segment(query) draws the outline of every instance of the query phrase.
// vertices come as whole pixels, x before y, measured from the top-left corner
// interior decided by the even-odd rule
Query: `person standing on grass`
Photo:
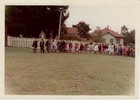
[[[90,47],[88,43],[87,45],[87,49],[86,50],[88,54],[90,51]]]
[[[89,44],[90,52],[91,54],[92,52],[92,47],[93,43],[91,43]]]
[[[106,44],[104,44],[104,54],[108,54],[108,45]]]
[[[123,56],[127,56],[127,50],[126,46],[123,46],[122,50],[122,54]]]
[[[71,48],[73,54],[74,52],[75,54],[75,41],[72,41],[72,50]]]
[[[132,57],[135,57],[135,47],[133,47],[132,50]]]
[[[104,54],[104,46],[105,45],[101,44],[101,54]]]
[[[109,44],[108,47],[108,53],[110,56],[111,52],[111,44]]]
[[[70,53],[69,52],[69,42],[67,40],[66,45],[66,52]]]
[[[57,42],[57,49],[60,53],[60,47],[61,41],[59,39]]]
[[[78,42],[78,53],[80,53],[80,42]]]
[[[110,55],[113,55],[114,53],[114,47],[113,42],[110,46]]]
[[[92,46],[92,53],[94,53],[94,49],[95,43],[93,43]]]
[[[87,45],[89,44],[85,43],[84,48],[84,52],[87,52]]]
[[[59,51],[62,52],[63,52],[63,41],[60,41],[59,46]]]
[[[66,42],[67,44],[66,39],[63,43],[63,52],[66,53]]]
[[[52,52],[53,44],[53,39],[51,37],[50,42],[50,52]]]
[[[40,49],[41,53],[44,53],[44,40],[42,39],[40,43]]]
[[[52,52],[56,52],[57,50],[57,41],[55,40],[53,40],[52,45]]]
[[[95,44],[94,49],[94,53],[98,54],[99,48],[98,49],[98,44]]]
[[[76,41],[75,46],[75,52],[78,52],[78,45],[79,45]]]
[[[120,44],[118,47],[118,55],[121,56],[122,54],[122,46]]]
[[[98,44],[98,48],[100,55],[101,53],[101,44]]]
[[[118,55],[119,54],[118,45],[117,43],[114,47],[115,47],[115,55]]]
[[[127,49],[127,56],[130,56],[130,46],[128,46]]]
[[[130,49],[129,56],[132,57],[133,57],[133,48],[131,46]]]
[[[71,53],[72,51],[72,41],[70,41],[69,45],[69,49]]]
[[[46,44],[45,44],[47,52],[50,52],[50,41],[49,38],[46,42]]]
[[[82,42],[80,45],[80,51],[82,54],[84,50],[84,46]]]
[[[37,51],[37,45],[38,41],[35,39],[33,42],[32,46],[33,48],[33,52],[36,53]]]

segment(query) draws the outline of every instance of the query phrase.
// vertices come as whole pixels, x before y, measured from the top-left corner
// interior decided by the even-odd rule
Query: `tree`
[[[135,43],[135,30],[134,29],[129,32],[127,27],[124,25],[121,27],[121,34],[125,36],[124,39],[124,45],[126,45],[130,43],[136,44]]]
[[[130,43],[135,44],[135,30],[131,30],[131,31],[124,34],[125,38],[124,39],[124,44],[126,45]]]
[[[50,36],[52,32],[53,39],[54,38],[57,36],[58,32],[59,22],[60,14],[60,10],[63,10],[62,17],[62,24],[61,22],[62,27],[60,28],[64,29],[61,31],[64,31],[65,21],[69,16],[69,12],[67,12],[68,6],[6,6],[5,12],[5,23],[8,28],[8,34],[12,36],[19,36],[19,34],[21,34],[25,37],[38,37],[41,31],[44,31],[48,39]],[[65,32],[60,32],[63,33]]]
[[[78,30],[78,34],[79,32],[80,37],[85,38],[90,38],[89,30],[90,31],[91,30],[88,23],[87,25],[85,22],[81,21],[82,22],[77,23],[79,24],[73,25],[73,28],[77,28]]]
[[[102,32],[100,27],[98,25],[97,28],[92,34],[91,32],[92,36],[92,40],[97,43],[102,43],[103,41],[102,36]]]
[[[65,40],[71,40],[84,41],[84,39],[82,39],[79,35],[75,34],[67,34],[63,36],[62,39]]]
[[[121,28],[121,34],[124,34],[128,32],[128,29],[124,24]]]
[[[134,29],[130,31],[130,35],[131,37],[129,41],[131,43],[135,44],[135,30]]]

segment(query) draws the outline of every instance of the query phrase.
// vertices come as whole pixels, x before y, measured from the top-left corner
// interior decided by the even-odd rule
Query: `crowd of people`
[[[46,52],[50,53],[54,52],[71,53],[89,53],[104,54],[115,55],[124,56],[135,57],[135,49],[134,47],[126,46],[119,44],[110,44],[96,43],[92,43],[77,41],[72,41],[58,40],[60,41],[53,39],[48,39],[46,42],[42,39],[39,44],[41,54],[42,53]],[[35,53],[37,52],[38,42],[36,39],[33,43],[32,48],[33,46],[33,52]]]

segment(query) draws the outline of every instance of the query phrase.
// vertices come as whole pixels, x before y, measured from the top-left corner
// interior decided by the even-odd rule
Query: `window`
[[[120,44],[120,39],[117,39],[117,44]]]
[[[113,38],[110,38],[110,43],[113,43]]]

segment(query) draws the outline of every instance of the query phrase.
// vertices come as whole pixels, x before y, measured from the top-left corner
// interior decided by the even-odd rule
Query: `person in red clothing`
[[[127,47],[125,46],[123,46],[122,50],[122,54],[123,56],[127,56]]]
[[[104,54],[104,46],[105,45],[101,44],[101,54]]]

